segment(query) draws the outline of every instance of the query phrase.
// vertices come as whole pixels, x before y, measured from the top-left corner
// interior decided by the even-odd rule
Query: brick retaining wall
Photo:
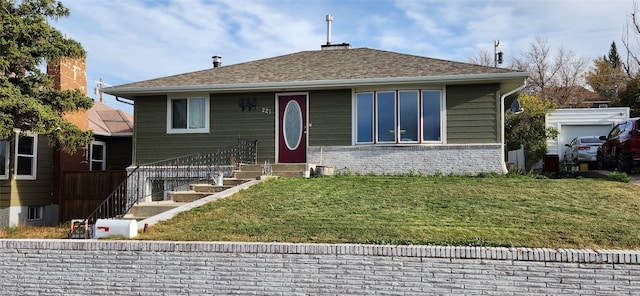
[[[439,294],[527,295],[568,294],[601,295],[640,295],[640,251],[460,247],[351,245],[316,244],[193,242],[46,240],[0,240],[0,293],[18,295],[222,295],[230,294],[251,295],[412,295]]]

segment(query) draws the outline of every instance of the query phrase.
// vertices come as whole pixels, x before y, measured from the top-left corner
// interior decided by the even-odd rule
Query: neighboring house
[[[556,104],[559,109],[580,108],[605,108],[610,105],[610,101],[597,93],[580,86],[571,86],[567,87],[552,87],[545,89],[541,95],[542,97],[549,98]]]
[[[94,101],[94,105],[88,112],[89,129],[93,131],[94,141],[89,148],[88,156],[89,170],[124,170],[131,165],[132,153],[133,119],[132,115],[124,111],[115,109],[104,104],[98,101]]]
[[[559,108],[608,108],[611,104],[610,98],[604,97],[597,93],[584,87],[580,86],[571,87],[573,96],[573,100],[569,102],[569,106],[559,106]]]
[[[220,66],[219,57],[214,57],[214,67],[204,70],[106,88],[106,93],[133,100],[135,121],[133,163],[146,163],[235,144],[238,137],[258,140],[258,163],[298,163],[331,166],[337,171],[365,174],[461,174],[485,172],[505,173],[503,116],[506,97],[520,90],[529,74],[506,69],[489,67],[366,48],[351,48],[348,44],[322,45],[322,50],[301,52],[228,66]]]
[[[89,147],[81,147],[73,155],[51,148],[46,137],[25,132],[16,132],[12,139],[0,139],[0,227],[7,227],[19,225],[54,225],[59,223],[61,193],[62,189],[62,176],[67,172],[113,169],[122,170],[131,164],[132,116],[111,108],[99,102],[95,102],[94,106],[91,110],[66,114],[65,118],[83,130],[91,129],[95,130],[95,142]],[[79,89],[86,93],[86,68],[84,60],[64,58],[58,62],[48,63],[47,72],[52,78],[56,89]]]

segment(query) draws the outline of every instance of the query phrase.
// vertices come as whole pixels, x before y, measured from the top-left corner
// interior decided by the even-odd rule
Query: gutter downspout
[[[502,121],[501,134],[502,145],[501,154],[501,165],[503,174],[507,174],[508,170],[506,166],[506,154],[505,156],[506,151],[505,130],[505,99],[510,95],[516,92],[520,91],[526,87],[526,78],[521,85],[515,89],[506,93],[501,96],[501,123]]]
[[[126,104],[133,106],[135,104],[132,102],[123,101],[119,96],[115,96],[116,101]]]

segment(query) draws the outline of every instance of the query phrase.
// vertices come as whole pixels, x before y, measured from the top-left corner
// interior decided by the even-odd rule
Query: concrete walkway
[[[235,194],[241,190],[245,189],[262,182],[269,178],[261,178],[247,182],[246,182],[228,189],[209,196],[204,197],[197,200],[175,208],[173,209],[137,222],[138,226],[138,230],[143,230],[147,227],[152,226],[162,221],[168,220],[174,217],[179,213],[191,210],[191,209],[196,208],[210,202]]]

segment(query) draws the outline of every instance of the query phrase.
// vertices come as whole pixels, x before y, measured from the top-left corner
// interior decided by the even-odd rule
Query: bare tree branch
[[[494,58],[493,56],[488,50],[484,49],[479,49],[474,55],[467,58],[467,61],[470,63],[479,65],[484,66],[493,66],[494,62]]]
[[[632,12],[630,16],[625,25],[626,35],[622,35],[622,43],[626,50],[626,61],[623,65],[624,70],[629,77],[634,77],[640,67],[640,58],[637,51],[640,47],[640,21],[638,18],[638,6],[636,1],[634,1],[632,7]],[[632,30],[633,38],[629,36],[629,32],[630,28]],[[635,40],[635,44],[631,43]]]

